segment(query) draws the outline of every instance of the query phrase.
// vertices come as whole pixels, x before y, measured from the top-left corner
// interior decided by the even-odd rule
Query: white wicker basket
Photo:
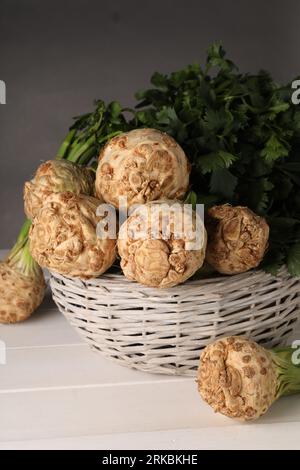
[[[51,286],[54,300],[62,313],[92,347],[108,357],[123,365],[149,372],[192,376],[196,373],[201,349],[216,338],[228,335],[245,335],[270,347],[285,343],[294,328],[300,312],[300,294],[299,281],[282,269],[278,278],[259,270],[229,277],[219,277],[190,281],[174,288],[162,290],[145,287],[130,281],[120,274],[106,274],[100,278],[87,281],[71,279],[55,273],[51,274]]]

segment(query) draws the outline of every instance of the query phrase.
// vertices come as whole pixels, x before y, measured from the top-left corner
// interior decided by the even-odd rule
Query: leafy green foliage
[[[224,168],[229,168],[236,158],[235,156],[229,153],[222,150],[219,150],[215,152],[200,156],[196,163],[197,167],[199,167],[203,174],[214,172],[216,170]]]
[[[289,153],[289,148],[285,145],[277,138],[275,134],[272,134],[270,138],[267,141],[264,147],[261,152],[261,156],[264,158],[267,163],[271,163],[275,160],[279,158],[287,156]]]
[[[295,244],[289,249],[287,260],[287,264],[289,272],[294,276],[300,277],[300,244],[299,242]]]

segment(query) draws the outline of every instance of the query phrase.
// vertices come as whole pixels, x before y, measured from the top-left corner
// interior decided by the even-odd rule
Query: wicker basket
[[[120,274],[107,274],[98,279],[86,281],[71,279],[55,273],[51,274],[51,286],[54,299],[60,310],[90,345],[94,349],[123,365],[153,373],[173,374],[195,376],[201,349],[217,338],[226,335],[244,335],[269,346],[284,344],[294,328],[299,315],[300,297],[299,281],[289,275],[283,268],[277,278],[259,270],[230,277],[219,277],[190,281],[174,288],[162,290],[145,287],[130,281]]]

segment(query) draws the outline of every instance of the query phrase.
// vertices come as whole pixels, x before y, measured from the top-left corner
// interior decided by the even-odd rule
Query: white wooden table
[[[194,380],[187,378],[152,375],[131,370],[104,359],[99,353],[92,352],[81,340],[58,311],[49,294],[40,309],[26,322],[14,325],[0,325],[0,339],[6,343],[7,363],[0,366],[0,449],[178,449],[253,449],[300,448],[300,395],[282,399],[275,404],[270,412],[256,423],[240,424],[216,414],[199,398]]]

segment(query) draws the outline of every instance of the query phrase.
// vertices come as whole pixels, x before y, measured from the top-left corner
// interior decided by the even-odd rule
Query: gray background
[[[207,47],[212,41],[221,40],[230,57],[237,63],[242,71],[256,72],[260,67],[270,70],[278,81],[288,80],[299,73],[300,19],[300,2],[296,0],[277,1],[257,0],[206,0],[172,0],[116,0],[112,1],[90,0],[0,0],[0,78],[7,84],[7,104],[0,107],[0,248],[9,247],[16,235],[23,219],[22,198],[23,182],[31,177],[39,161],[53,157],[71,122],[72,116],[90,110],[93,99],[119,100],[125,105],[132,105],[134,92],[148,85],[149,78],[155,70],[166,72],[171,71],[191,62],[204,60]]]

